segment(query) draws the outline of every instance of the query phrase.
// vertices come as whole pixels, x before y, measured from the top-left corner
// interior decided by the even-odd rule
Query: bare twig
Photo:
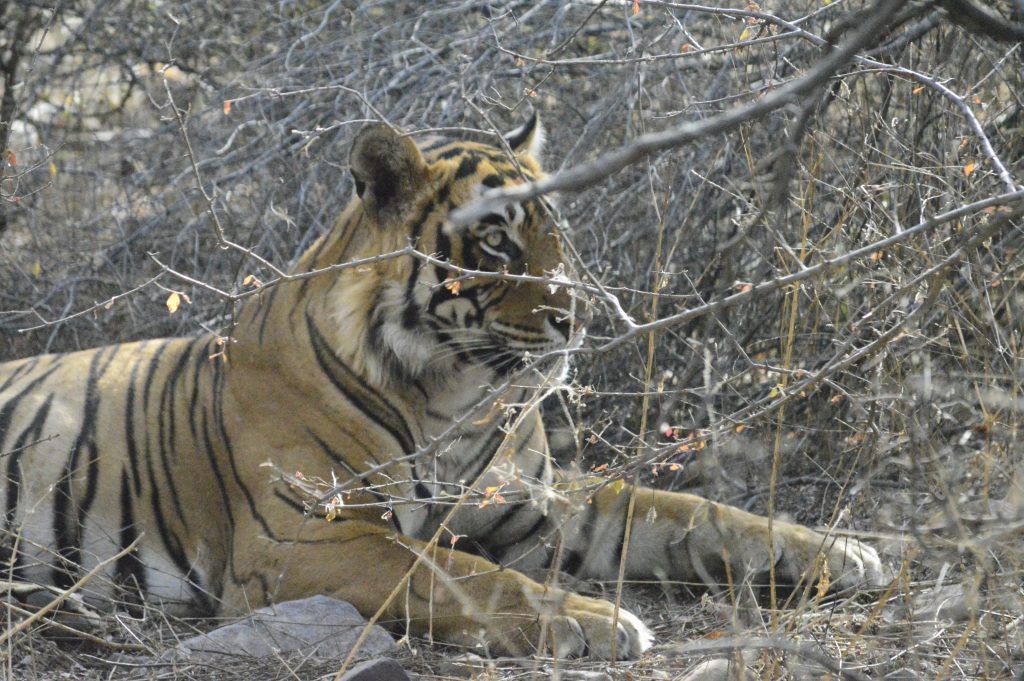
[[[71,586],[61,592],[58,596],[31,615],[6,631],[0,634],[0,644],[28,628],[54,610],[62,603],[75,593],[80,590],[101,573],[111,564],[135,550],[146,533],[140,533],[137,537],[127,546],[112,556],[100,562],[91,570],[79,579]]]
[[[452,213],[451,220],[455,225],[466,225],[503,208],[508,203],[525,201],[552,192],[583,189],[658,151],[673,148],[734,129],[742,123],[757,119],[774,110],[794,102],[801,96],[817,88],[866,46],[878,40],[891,18],[899,8],[899,3],[880,1],[865,12],[866,20],[844,43],[822,59],[803,76],[768,93],[759,100],[698,122],[687,122],[669,130],[642,135],[627,145],[602,155],[593,161],[564,170],[554,175],[510,188],[496,190]]]

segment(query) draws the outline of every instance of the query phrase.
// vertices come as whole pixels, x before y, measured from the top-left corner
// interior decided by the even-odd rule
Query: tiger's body
[[[406,255],[279,284],[243,305],[226,351],[229,361],[210,358],[224,351],[214,336],[144,341],[0,364],[0,454],[7,481],[0,486],[9,569],[21,579],[64,586],[142,536],[139,548],[112,562],[86,589],[97,600],[128,593],[189,613],[239,610],[325,592],[349,601],[369,616],[386,602],[385,619],[455,644],[486,642],[492,652],[522,654],[546,644],[555,655],[637,656],[651,641],[640,619],[622,610],[613,628],[613,604],[542,586],[519,571],[552,566],[584,577],[614,578],[620,561],[629,490],[560,479],[550,465],[545,430],[529,394],[546,381],[543,362],[523,370],[524,358],[563,351],[575,333],[571,299],[563,287],[479,277],[451,282],[448,268]],[[450,227],[445,215],[487,190],[541,174],[533,153],[541,133],[533,121],[507,138],[515,158],[494,147],[468,142],[436,142],[422,148],[381,125],[360,132],[350,156],[358,194],[330,233],[305,252],[293,270],[297,274],[399,250],[409,244],[463,268],[545,276],[564,266],[557,234],[540,201],[514,206],[462,231]],[[770,551],[767,520],[696,496],[638,488],[625,575],[629,578],[706,579],[728,560],[733,578],[764,572],[773,562],[778,579],[794,583],[810,577],[823,556],[834,585],[880,581],[878,554],[865,545],[825,537],[799,526],[776,521]],[[346,490],[330,521],[306,513],[306,498],[289,484],[271,484],[267,461],[279,468],[337,480]],[[429,544],[443,522],[444,530],[442,548]],[[515,385],[494,391],[512,375]],[[466,491],[477,496],[456,506]],[[511,418],[504,406],[521,405]]]

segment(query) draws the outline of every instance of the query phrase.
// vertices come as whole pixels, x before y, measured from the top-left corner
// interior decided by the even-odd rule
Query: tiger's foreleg
[[[271,599],[281,601],[326,592],[352,603],[368,618],[383,608],[380,623],[397,630],[432,636],[436,640],[470,647],[483,643],[490,654],[529,655],[545,648],[558,657],[592,656],[610,658],[614,635],[616,658],[634,658],[650,645],[651,635],[637,617],[622,612],[614,629],[612,604],[542,585],[513,570],[501,568],[478,556],[434,546],[399,534],[369,521],[350,520],[330,523],[340,531],[330,540],[316,539],[277,544],[259,554],[275,555],[275,563],[262,572],[278,575],[271,589]]]
[[[774,520],[769,544],[769,519],[694,495],[637,487],[625,567],[626,578],[643,579],[699,580],[710,586],[766,578],[773,563],[776,580],[781,584],[804,585],[825,580],[835,588],[843,589],[863,584],[878,585],[883,581],[883,568],[875,549],[854,539],[824,535],[797,524]],[[602,484],[590,493],[583,511],[567,522],[565,536],[567,561],[579,575],[602,579],[617,578],[631,489]]]

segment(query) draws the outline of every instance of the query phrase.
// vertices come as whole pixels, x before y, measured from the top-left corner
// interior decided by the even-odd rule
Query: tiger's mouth
[[[521,338],[510,339],[499,334],[478,332],[473,334],[455,333],[441,333],[441,347],[448,350],[441,350],[439,354],[442,358],[450,353],[466,362],[482,365],[503,376],[515,373],[528,367],[541,363],[546,364],[553,359],[557,359],[568,346],[567,342],[552,342],[546,338],[540,337],[532,341],[525,341]]]
[[[572,325],[567,324],[563,327],[548,329],[525,338],[521,332],[511,335],[492,329],[490,335],[493,340],[491,347],[481,349],[477,356],[480,361],[499,375],[511,375],[532,366],[539,367],[547,367],[559,363],[567,366],[570,353],[582,346],[586,331],[581,327],[572,332]]]
[[[530,363],[531,357],[529,353],[519,352],[512,350],[499,349],[482,353],[481,359],[485,365],[500,375],[507,375],[515,373],[521,369],[524,369]]]

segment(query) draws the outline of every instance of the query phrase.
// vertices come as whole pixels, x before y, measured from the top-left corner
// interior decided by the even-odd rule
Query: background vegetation
[[[865,601],[757,611],[730,609],[728,597],[688,598],[677,584],[632,589],[631,596],[664,643],[651,658],[627,668],[634,678],[671,678],[744,640],[745,660],[765,678],[822,678],[813,656],[842,661],[843,674],[891,678],[1008,678],[1022,668],[1022,319],[1024,304],[1021,161],[1024,154],[1024,16],[1022,2],[809,0],[692,5],[654,0],[233,2],[69,0],[52,5],[18,0],[0,5],[0,360],[150,337],[228,329],[233,303],[214,291],[239,293],[270,274],[245,248],[282,268],[332,224],[352,193],[346,166],[348,141],[364,121],[384,119],[408,131],[487,139],[539,111],[549,133],[546,156],[582,279],[602,286],[586,350],[576,361],[576,394],[546,405],[561,457],[615,478],[631,476],[862,536],[885,550],[894,585]],[[25,632],[5,640],[9,678],[120,678],[139,669],[112,665],[112,648],[128,642],[154,652],[165,646],[175,627],[121,619],[89,624],[99,639],[71,644]],[[331,666],[281,664],[230,669],[146,667],[148,674],[188,674],[198,678],[320,678]],[[405,662],[427,675],[441,674],[430,648]],[[498,679],[526,674],[521,667],[500,665],[488,672]],[[216,223],[239,248],[222,248]]]

